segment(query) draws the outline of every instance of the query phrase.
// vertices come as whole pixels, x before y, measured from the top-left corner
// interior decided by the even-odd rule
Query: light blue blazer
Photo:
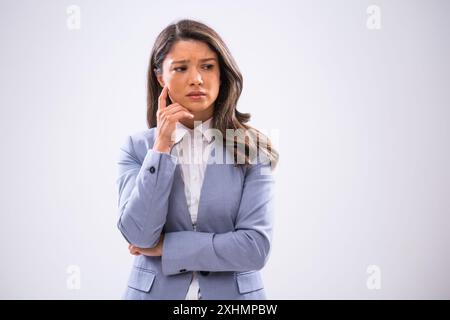
[[[190,283],[193,271],[198,271],[199,283],[202,299],[266,299],[262,278],[259,270],[266,264],[271,246],[274,209],[274,179],[269,163],[259,162],[246,169],[241,166],[235,167],[229,160],[232,155],[223,145],[223,159],[226,164],[208,163],[206,169],[200,197],[196,230],[193,229],[185,195],[181,169],[175,156],[151,150],[155,139],[155,128],[151,128],[128,137],[120,150],[118,161],[118,176],[117,180],[119,216],[118,227],[127,242],[140,247],[147,248],[156,246],[162,232],[165,235],[161,257],[152,257],[141,255],[135,257],[127,287],[123,299],[185,299]],[[215,147],[211,147],[211,154],[215,155]]]

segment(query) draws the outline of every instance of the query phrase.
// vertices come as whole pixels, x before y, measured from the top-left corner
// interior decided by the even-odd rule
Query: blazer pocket
[[[258,290],[263,288],[264,287],[261,275],[259,271],[249,271],[251,272],[237,273],[236,276],[239,293],[243,294]]]
[[[151,288],[154,281],[155,276],[155,272],[145,269],[137,267],[134,266],[130,275],[129,281],[128,282],[128,286],[134,289],[139,290],[145,292],[149,292]]]

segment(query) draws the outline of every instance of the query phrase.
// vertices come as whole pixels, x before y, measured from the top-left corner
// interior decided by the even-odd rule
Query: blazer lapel
[[[226,161],[230,161],[230,157],[227,153],[227,148],[223,145],[222,154],[222,164],[210,163],[211,158],[217,146],[214,140],[209,155],[208,162],[205,169],[204,177],[201,189],[199,200],[197,216],[197,230],[199,225],[204,220],[203,216],[204,214],[203,209],[206,205],[206,201],[216,194],[215,185],[220,179],[221,174],[225,174],[220,170],[225,170],[228,166]],[[189,210],[185,193],[185,185],[181,170],[181,165],[177,164],[175,172],[174,182],[177,192],[181,193],[180,198],[182,210],[181,214],[184,222],[188,225],[191,230],[194,230]]]
[[[218,148],[217,144],[213,140],[213,144],[209,153],[208,163],[207,163],[204,175],[203,183],[202,183],[197,215],[197,231],[200,225],[204,222],[207,214],[204,210],[208,201],[220,195],[217,195],[216,184],[221,182],[220,177],[224,176],[229,165],[226,161],[230,161],[229,155],[227,154],[227,150],[225,146],[222,146],[222,163],[209,163],[212,159],[213,153],[215,153],[215,148]],[[204,230],[201,226],[199,230]]]
[[[177,164],[175,171],[174,182],[175,194],[179,194],[178,200],[176,197],[175,201],[179,201],[180,202],[180,206],[182,210],[180,213],[183,219],[183,221],[189,228],[193,230],[192,221],[191,219],[186,197],[185,192],[185,186],[182,175],[181,168],[180,164]]]

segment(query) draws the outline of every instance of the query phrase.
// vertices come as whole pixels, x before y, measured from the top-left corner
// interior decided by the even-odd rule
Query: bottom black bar
[[[137,316],[149,319],[165,319],[169,320],[186,319],[267,319],[275,320],[280,319],[300,319],[304,317],[313,318],[328,315],[333,317],[340,316],[355,316],[359,319],[374,317],[381,318],[396,315],[404,316],[410,314],[415,317],[422,314],[428,317],[433,313],[446,314],[449,309],[450,300],[426,300],[422,301],[416,300],[276,300],[224,301],[218,300],[178,301],[140,301],[86,300],[4,300],[0,302],[1,311],[7,315],[9,307],[15,316],[29,313],[34,319],[40,313],[45,316],[55,314],[60,318],[84,317],[96,315],[103,316],[113,313],[113,317],[124,317],[128,320],[132,317]]]

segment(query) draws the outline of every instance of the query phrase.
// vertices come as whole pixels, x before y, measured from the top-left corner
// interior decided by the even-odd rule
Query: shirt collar
[[[181,141],[181,140],[187,133],[191,134],[191,137],[194,138],[194,133],[195,131],[200,132],[204,140],[208,142],[209,144],[214,136],[214,135],[208,132],[208,129],[210,129],[212,124],[212,121],[213,117],[210,117],[209,119],[200,123],[199,121],[197,125],[196,123],[194,129],[191,129],[183,125],[181,122],[177,121],[176,126],[175,139],[175,143],[173,144],[176,144]]]

